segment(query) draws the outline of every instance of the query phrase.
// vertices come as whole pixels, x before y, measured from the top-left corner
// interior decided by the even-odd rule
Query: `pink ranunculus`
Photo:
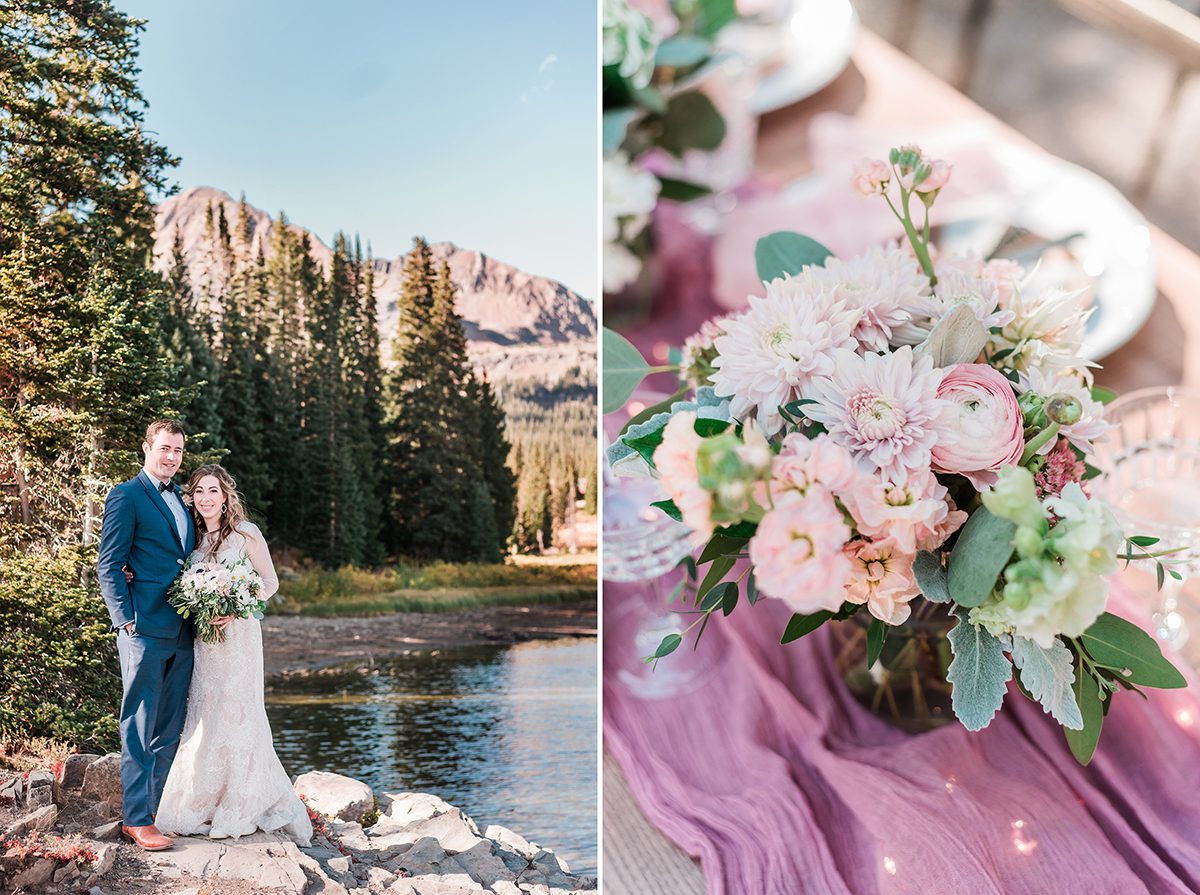
[[[937,392],[938,397],[952,403],[956,411],[944,419],[957,438],[952,441],[939,439],[931,451],[933,467],[936,471],[963,474],[981,492],[995,483],[997,469],[1018,463],[1024,449],[1023,419],[1012,385],[1002,374],[988,365],[968,363],[955,365],[947,371]]]
[[[863,158],[853,169],[851,184],[854,189],[863,196],[881,195],[885,192],[887,184],[892,176],[892,168],[886,161]]]
[[[778,498],[770,511],[765,514],[749,544],[749,558],[755,569],[756,582],[763,593],[783,600],[796,612],[808,614],[821,610],[836,611],[843,603],[851,562],[842,550],[851,533],[833,499],[823,488],[814,485],[807,494],[790,491]]]

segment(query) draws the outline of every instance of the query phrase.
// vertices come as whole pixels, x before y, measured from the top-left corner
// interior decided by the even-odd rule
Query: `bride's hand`
[[[237,617],[233,615],[229,615],[227,616],[221,616],[215,617],[210,621],[214,626],[223,631],[230,622]]]

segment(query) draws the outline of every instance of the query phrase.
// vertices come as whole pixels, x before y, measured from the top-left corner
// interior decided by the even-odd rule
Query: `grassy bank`
[[[598,572],[594,563],[569,565],[558,562],[525,562],[497,564],[460,563],[400,564],[380,570],[345,568],[335,570],[309,569],[292,575],[282,574],[279,597],[271,601],[269,612],[323,616],[354,616],[384,614],[394,612],[442,612],[494,606],[512,606],[566,603],[595,599]]]

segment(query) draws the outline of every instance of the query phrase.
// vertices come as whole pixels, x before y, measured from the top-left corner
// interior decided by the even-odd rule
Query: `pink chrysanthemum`
[[[856,257],[846,260],[829,257],[822,267],[808,266],[800,274],[845,303],[846,307],[860,310],[862,314],[854,334],[865,350],[882,351],[887,350],[894,329],[909,321],[914,309],[924,307],[929,295],[929,282],[909,252],[893,246],[889,248],[875,247]]]
[[[986,329],[1003,326],[1013,320],[1014,312],[1007,308],[1007,302],[1011,301],[1023,272],[1016,263],[1004,261],[985,262],[975,254],[949,256],[935,261],[937,283],[932,294],[912,306],[912,320],[896,327],[892,337],[893,344],[917,345],[926,338],[941,319],[961,304],[968,304]]]
[[[821,610],[837,611],[844,599],[844,589],[850,573],[850,560],[842,550],[851,533],[833,499],[823,488],[813,487],[806,496],[792,490],[780,496],[772,509],[765,514],[749,544],[749,557],[755,569],[756,582],[763,593],[784,600],[794,611],[807,614]]]
[[[724,321],[724,332],[713,341],[718,353],[711,378],[717,396],[730,398],[731,416],[744,422],[753,416],[767,436],[777,433],[784,424],[778,408],[800,397],[814,377],[833,372],[833,354],[840,349],[852,350],[858,346],[853,334],[862,312],[847,307],[809,279],[785,277],[766,283],[767,297],[751,296],[749,310]]]
[[[913,554],[902,552],[892,538],[885,538],[877,541],[855,541],[847,545],[845,551],[851,560],[851,577],[845,592],[846,599],[857,604],[866,604],[871,614],[890,625],[899,625],[908,619],[911,611],[909,603],[920,591],[912,575]]]
[[[807,416],[825,425],[829,435],[861,461],[868,464],[893,483],[904,484],[911,470],[929,469],[932,444],[955,437],[946,425],[953,412],[952,404],[936,397],[943,371],[934,369],[931,357],[915,359],[911,347],[904,346],[890,355],[839,353],[836,358],[836,368],[831,376],[815,379],[807,395],[818,402],[803,407]]]

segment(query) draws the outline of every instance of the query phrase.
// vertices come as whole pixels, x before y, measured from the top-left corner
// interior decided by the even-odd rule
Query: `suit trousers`
[[[122,755],[121,768],[124,825],[144,826],[152,823],[181,737],[193,667],[193,632],[186,622],[174,638],[157,637],[118,630],[117,641],[123,687],[120,721]]]

